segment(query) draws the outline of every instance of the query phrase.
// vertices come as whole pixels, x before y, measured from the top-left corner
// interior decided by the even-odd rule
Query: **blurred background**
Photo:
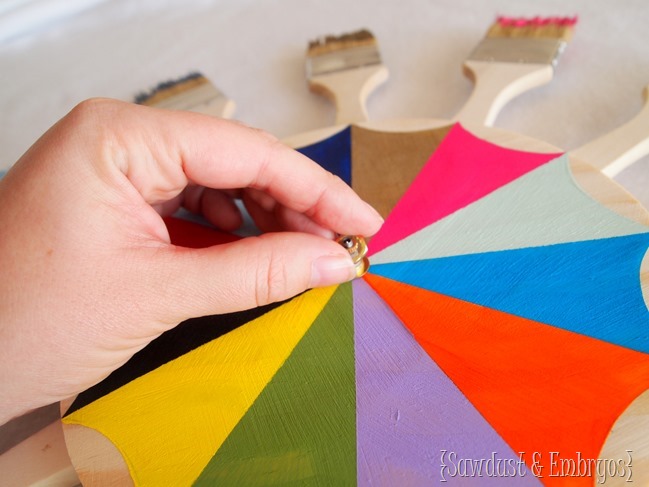
[[[324,34],[340,34],[366,27],[373,30],[392,78],[369,100],[370,118],[409,117],[451,118],[470,93],[471,82],[461,74],[461,64],[498,14],[517,16],[579,15],[575,36],[562,57],[553,82],[513,101],[502,112],[495,125],[542,139],[569,151],[631,118],[640,109],[642,88],[649,83],[649,4],[642,0],[618,2],[593,1],[447,0],[327,0],[59,0],[1,0],[0,9],[0,170],[9,167],[44,131],[82,99],[99,96],[130,100],[139,92],[198,69],[238,104],[235,118],[283,137],[332,124],[332,105],[308,91],[304,74],[304,56],[308,41]],[[649,206],[649,200],[641,192],[649,186],[649,163],[646,159],[616,178]]]

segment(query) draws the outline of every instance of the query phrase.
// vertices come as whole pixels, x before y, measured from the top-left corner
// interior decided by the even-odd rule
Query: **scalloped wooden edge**
[[[607,438],[599,455],[599,459],[603,459],[607,462],[613,462],[619,460],[628,461],[627,451],[631,451],[632,466],[630,479],[634,485],[649,485],[649,448],[647,448],[647,433],[649,429],[649,389],[635,399],[618,418],[614,424]],[[607,477],[604,486],[628,486],[627,476],[617,476]],[[643,265],[646,265],[648,260],[646,256]],[[596,481],[594,485],[602,485]]]
[[[99,485],[103,487],[126,487],[134,485],[126,462],[116,446],[106,436],[91,428],[81,425],[63,423],[65,442],[73,466],[80,480],[83,485]]]

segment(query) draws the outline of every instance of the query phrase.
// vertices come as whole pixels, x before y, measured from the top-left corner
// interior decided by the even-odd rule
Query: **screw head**
[[[349,235],[345,235],[339,237],[336,241],[348,251],[356,267],[357,277],[360,277],[366,273],[369,268],[369,261],[366,256],[368,249],[366,242],[362,236]]]

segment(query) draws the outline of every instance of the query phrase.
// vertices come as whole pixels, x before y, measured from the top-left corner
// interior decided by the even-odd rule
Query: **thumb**
[[[156,269],[148,277],[155,276],[158,288],[155,292],[156,309],[165,315],[158,318],[171,324],[193,317],[245,310],[290,298],[310,288],[332,285],[352,280],[356,275],[353,261],[348,252],[336,242],[310,234],[282,232],[246,238],[232,243],[200,249],[191,249],[169,246],[167,251],[153,255],[154,263],[149,269]]]

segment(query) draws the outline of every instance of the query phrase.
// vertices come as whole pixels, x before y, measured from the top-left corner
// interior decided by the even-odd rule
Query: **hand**
[[[373,235],[383,220],[342,181],[265,133],[234,123],[193,113],[164,111],[108,100],[93,100],[81,103],[37,141],[0,182],[0,279],[0,423],[41,405],[73,396],[103,379],[160,334],[190,317],[231,312],[286,299],[310,288],[351,280],[355,272],[347,251],[331,240],[333,233]],[[173,246],[159,212],[170,212],[183,203],[225,228],[234,227],[241,219],[226,193],[240,189],[260,227],[291,230],[243,239],[234,243],[196,250]]]

